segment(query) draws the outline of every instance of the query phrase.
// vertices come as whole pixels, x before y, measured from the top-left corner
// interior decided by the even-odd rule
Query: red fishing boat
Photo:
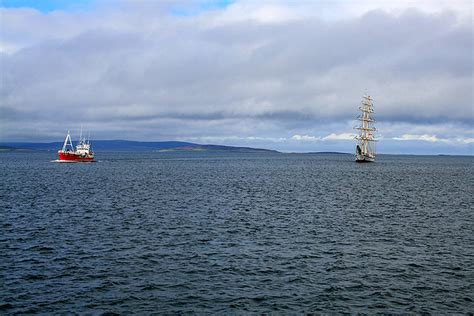
[[[91,149],[90,141],[82,137],[82,131],[79,142],[75,149],[72,142],[69,131],[68,132],[64,142],[62,149],[58,151],[58,162],[92,162],[94,158],[94,154]]]

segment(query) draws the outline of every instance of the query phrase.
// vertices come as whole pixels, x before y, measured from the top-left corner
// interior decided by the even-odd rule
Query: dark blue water
[[[381,156],[376,164],[355,164],[350,155],[196,154],[124,154],[98,153],[99,162],[90,164],[53,164],[54,153],[1,153],[0,158],[0,313],[150,313],[200,312],[211,313],[280,312],[423,313],[464,313],[474,311],[474,214],[473,209],[474,157],[437,157]]]

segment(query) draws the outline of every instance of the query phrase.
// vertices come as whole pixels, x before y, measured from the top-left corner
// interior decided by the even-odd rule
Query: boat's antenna
[[[90,129],[88,132],[88,138],[87,142],[89,145],[90,141]]]
[[[79,141],[81,142],[82,140],[82,134],[83,128],[83,124],[81,124],[80,137]]]

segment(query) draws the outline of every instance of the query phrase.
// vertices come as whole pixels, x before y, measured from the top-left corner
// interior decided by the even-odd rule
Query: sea
[[[199,152],[97,153],[97,163],[55,164],[55,152],[0,152],[0,314],[235,314],[361,313],[432,314],[473,314],[474,307],[474,156],[437,156],[379,155],[375,164],[356,164],[348,154],[302,154]]]

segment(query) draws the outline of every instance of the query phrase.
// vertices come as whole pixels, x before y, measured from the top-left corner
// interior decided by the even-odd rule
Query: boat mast
[[[82,137],[83,131],[83,126],[81,123],[80,135],[79,139],[79,143],[83,143],[84,142],[83,139],[83,135]]]
[[[70,132],[68,129],[67,135],[64,142],[62,149],[62,152],[66,152],[66,149],[69,144],[73,151],[73,146],[72,141],[70,136]]]
[[[355,128],[359,130],[359,135],[355,137],[359,142],[362,154],[367,155],[365,154],[373,155],[375,154],[374,150],[371,148],[370,143],[376,141],[372,133],[377,130],[371,125],[376,121],[370,113],[374,113],[372,99],[369,95],[364,95],[359,108],[362,112],[358,119],[361,123],[360,125]]]

